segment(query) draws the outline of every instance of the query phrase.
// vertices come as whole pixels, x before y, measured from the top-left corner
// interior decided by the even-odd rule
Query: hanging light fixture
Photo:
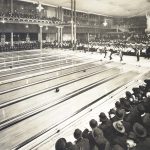
[[[35,8],[40,12],[44,9],[40,3],[39,3],[37,7]]]
[[[106,27],[108,24],[105,18],[105,21],[103,23],[104,26]]]

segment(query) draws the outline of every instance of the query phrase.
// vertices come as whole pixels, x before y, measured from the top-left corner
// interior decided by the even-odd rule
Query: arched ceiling
[[[147,10],[148,12],[150,9],[150,0],[76,0],[77,8],[77,10],[82,11],[88,12],[91,13],[95,13],[104,15],[109,16],[125,16],[129,17],[134,16],[145,15]],[[37,3],[38,1],[43,4],[53,5],[58,6],[67,7],[65,8],[70,8],[71,2],[71,0],[25,0],[28,1],[36,2]]]

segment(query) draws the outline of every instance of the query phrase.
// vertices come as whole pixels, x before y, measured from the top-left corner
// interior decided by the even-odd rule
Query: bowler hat
[[[117,110],[115,114],[115,115],[118,119],[122,120],[124,116],[124,111],[122,110]]]
[[[101,112],[99,116],[101,122],[104,121],[106,121],[108,119],[106,115],[104,114],[106,113]]]
[[[136,122],[133,126],[133,130],[136,135],[136,136],[144,138],[142,137],[146,137],[147,133],[146,129],[140,124]]]
[[[143,124],[148,127],[150,127],[150,113],[146,113],[144,117],[143,118]]]

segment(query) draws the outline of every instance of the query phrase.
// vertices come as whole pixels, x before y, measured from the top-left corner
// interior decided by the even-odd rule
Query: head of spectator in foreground
[[[124,134],[125,132],[125,128],[121,121],[117,121],[113,123],[113,126],[116,132],[117,131],[119,133]]]
[[[126,99],[122,97],[123,98],[118,99],[120,100],[120,103],[123,107],[124,105],[124,104],[126,100]]]
[[[140,124],[136,122],[133,126],[133,131],[138,138],[145,138],[147,136],[147,132],[145,128]]]
[[[116,118],[119,120],[123,120],[125,112],[123,111],[125,110],[117,110],[115,114]]]
[[[130,112],[131,108],[130,102],[126,101],[124,104],[124,108],[125,112]]]
[[[108,121],[108,119],[105,113],[103,112],[101,112],[99,116],[100,122],[104,122]]]
[[[65,138],[61,138],[57,140],[55,145],[55,149],[58,150],[66,150],[66,145],[67,143]]]
[[[85,138],[87,138],[88,140],[89,135],[89,131],[90,130],[86,129],[82,132],[82,137]]]
[[[95,119],[91,119],[93,120],[90,120],[89,124],[92,129],[96,128],[98,125],[97,121]]]
[[[128,99],[132,97],[132,94],[128,91],[126,91],[126,98]]]
[[[138,104],[137,107],[137,109],[140,115],[143,115],[145,113],[145,109],[143,105],[142,104]]]
[[[118,100],[115,104],[116,109],[121,109],[122,107],[121,108],[121,104]]]
[[[82,131],[79,129],[75,129],[74,134],[74,138],[78,140],[78,139],[82,138]]]
[[[149,99],[150,99],[150,91],[146,93],[146,97]]]
[[[134,148],[136,145],[136,136],[134,132],[130,132],[128,136],[127,141],[126,141],[128,149]]]

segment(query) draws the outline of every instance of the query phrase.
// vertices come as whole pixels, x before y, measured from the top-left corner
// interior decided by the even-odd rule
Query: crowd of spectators
[[[146,44],[130,43],[125,42],[121,41],[118,42],[114,41],[100,41],[98,42],[81,43],[78,43],[77,45],[77,49],[80,50],[95,52],[98,52],[102,54],[103,53],[108,53],[109,51],[113,51],[112,52],[117,54],[121,51],[123,54],[124,55],[135,56],[138,49],[139,51],[140,49],[140,56],[145,57],[149,57],[150,53],[150,46]]]
[[[41,15],[38,13],[25,13],[17,11],[14,11],[12,14],[10,11],[6,12],[1,11],[0,14],[1,17],[18,18],[19,19],[23,18],[28,19],[44,20],[52,21],[52,23],[57,23],[55,22],[60,23],[61,23],[60,19],[59,19],[55,17],[48,17]]]
[[[133,92],[126,91],[125,95],[127,96],[121,98],[115,103],[115,107],[108,112],[108,115],[103,112],[100,112],[99,119],[99,121],[94,120],[96,119],[91,119],[89,123],[91,130],[87,129],[86,128],[83,132],[79,129],[75,129],[74,133],[73,134],[75,139],[75,143],[67,142],[65,138],[61,138],[56,141],[55,148],[57,150],[150,150],[150,80],[146,79],[145,81],[144,79],[144,84],[139,86],[132,89]]]
[[[30,43],[20,43],[14,44],[12,47],[10,44],[0,45],[0,52],[4,52],[17,51],[25,50],[38,49],[40,48],[40,46],[39,42],[34,42]]]

